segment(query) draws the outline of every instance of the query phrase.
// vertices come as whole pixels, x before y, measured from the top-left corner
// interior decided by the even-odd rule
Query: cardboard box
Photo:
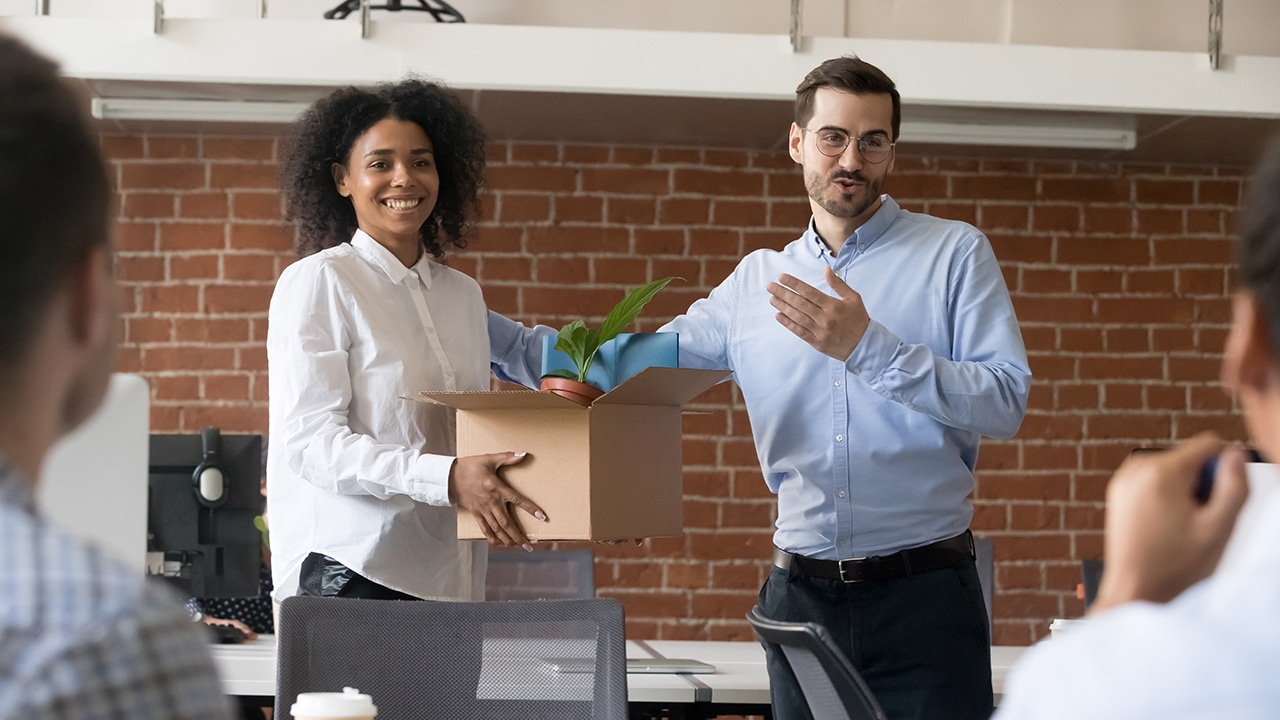
[[[589,409],[550,393],[527,391],[501,392],[424,392],[417,398],[457,408],[457,455],[462,456],[522,450],[530,454],[522,463],[502,470],[510,485],[540,506],[550,519],[543,523],[518,510],[513,514],[529,538],[541,540],[613,540],[682,535],[682,406],[729,375],[726,371],[649,367],[596,400]],[[464,539],[484,538],[470,513],[458,508],[458,536]]]

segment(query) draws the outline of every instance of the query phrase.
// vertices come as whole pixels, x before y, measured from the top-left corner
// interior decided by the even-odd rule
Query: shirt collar
[[[897,217],[900,207],[893,198],[886,194],[881,194],[881,207],[863,225],[856,229],[853,235],[845,239],[843,247],[863,245],[869,247],[881,237]],[[827,246],[817,232],[812,216],[803,237],[807,240],[810,248],[815,256],[822,256],[827,250]]]
[[[19,508],[24,512],[32,515],[36,514],[36,506],[34,489],[19,471],[10,464],[4,454],[0,451],[0,504]]]
[[[393,283],[399,284],[412,272],[416,272],[425,288],[430,289],[431,283],[431,275],[430,262],[427,253],[423,252],[412,268],[405,267],[390,250],[383,246],[362,230],[357,229],[350,244],[367,260],[381,269]]]

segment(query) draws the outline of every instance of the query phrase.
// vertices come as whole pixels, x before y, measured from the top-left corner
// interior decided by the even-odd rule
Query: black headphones
[[[223,505],[228,500],[228,479],[220,466],[220,430],[216,427],[206,427],[201,431],[202,461],[195,469],[193,475],[193,486],[197,500],[206,507],[213,508]]]

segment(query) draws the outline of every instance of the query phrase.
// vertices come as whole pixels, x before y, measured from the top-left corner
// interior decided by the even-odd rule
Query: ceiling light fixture
[[[901,124],[900,139],[905,142],[969,145],[1102,149],[1107,150],[1132,150],[1136,147],[1137,135],[1135,128],[1125,126],[1025,124],[1017,123],[980,123],[933,121],[910,121],[904,119]]]
[[[903,119],[899,139],[905,143],[932,144],[1130,150],[1136,148],[1137,134],[1131,118],[1121,118],[1111,121],[1088,118],[1065,120],[1061,118],[1016,118],[1007,113],[996,116],[975,113],[951,112],[944,116],[931,109],[921,109],[914,120]],[[306,102],[100,97],[92,101],[92,114],[98,119],[283,124],[292,123],[309,106]]]
[[[280,124],[291,123],[308,107],[308,103],[295,102],[125,98],[100,97],[92,99],[91,112],[95,118],[113,120],[197,121],[218,122],[238,122]]]

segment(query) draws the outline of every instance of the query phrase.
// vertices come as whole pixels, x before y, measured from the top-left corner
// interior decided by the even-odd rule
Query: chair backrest
[[[990,538],[974,537],[975,561],[987,613],[989,636],[989,642],[993,632],[993,600],[994,578],[994,563],[993,542]]]
[[[1104,562],[1101,558],[1085,559],[1081,562],[1084,609],[1088,611],[1095,599],[1100,583],[1104,568]]]
[[[286,720],[299,692],[336,692],[350,686],[371,695],[378,708],[378,720],[466,720],[471,719],[624,720],[628,714],[623,607],[613,599],[525,602],[419,602],[303,597],[289,597],[281,603],[278,637],[276,718]]]
[[[766,618],[758,606],[748,611],[747,618],[757,634],[775,656],[781,656],[796,678],[814,720],[885,720],[885,715],[861,676],[822,627],[813,623],[793,623],[776,621]]]
[[[495,601],[524,600],[586,599],[595,597],[593,556],[591,550],[552,550],[529,553],[522,550],[490,549],[486,583],[486,600]]]

